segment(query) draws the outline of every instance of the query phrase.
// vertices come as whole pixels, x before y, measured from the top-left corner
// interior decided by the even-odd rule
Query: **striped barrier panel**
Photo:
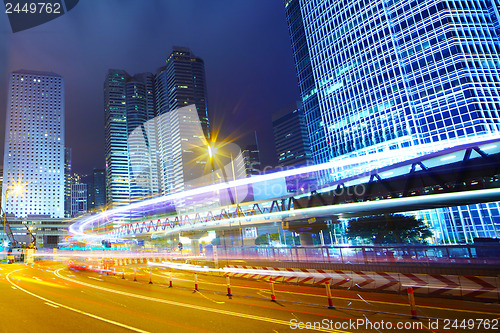
[[[416,293],[437,296],[452,296],[475,297],[494,299],[500,299],[500,278],[476,276],[466,276],[431,274],[394,273],[390,272],[344,271],[334,271],[315,269],[302,269],[267,267],[229,265],[225,267],[242,271],[230,272],[228,276],[257,279],[268,279],[272,277],[274,281],[281,282],[304,284],[323,284],[328,281],[333,288],[351,288],[380,291],[404,292],[408,287],[412,287]],[[261,273],[269,270],[269,275]]]

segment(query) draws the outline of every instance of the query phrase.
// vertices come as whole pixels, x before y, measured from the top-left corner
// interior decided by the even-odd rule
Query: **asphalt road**
[[[15,264],[0,264],[0,332],[146,332],[289,332],[294,331],[359,332],[497,332],[500,327],[500,307],[498,303],[475,302],[451,299],[416,297],[419,320],[411,320],[407,296],[403,295],[353,291],[332,289],[334,309],[329,309],[324,288],[275,283],[276,302],[271,301],[270,282],[236,279],[231,280],[232,297],[228,297],[225,277],[198,274],[198,291],[194,291],[194,273],[173,271],[173,287],[169,288],[169,270],[154,269],[150,272],[147,267],[127,267],[124,274],[108,275],[95,272],[69,269],[64,262],[45,261],[33,265]],[[122,267],[116,271],[122,274]]]

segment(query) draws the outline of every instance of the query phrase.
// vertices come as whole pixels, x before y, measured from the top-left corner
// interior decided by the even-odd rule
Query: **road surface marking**
[[[222,301],[217,301],[210,298],[206,296],[198,290],[197,293],[198,294],[211,301],[217,304],[223,304],[226,302]]]
[[[479,314],[496,315],[497,313],[482,311],[468,310],[452,308],[446,308],[435,306],[425,305],[421,305],[417,304],[417,307],[437,310],[462,312]],[[323,295],[317,294],[311,294],[299,292],[290,291],[282,290],[276,290],[277,293],[291,294],[324,298],[328,297]],[[374,303],[378,303],[388,305],[392,305],[404,307],[408,307],[408,304],[403,302],[399,303],[388,301],[379,301],[370,299],[369,302]],[[346,300],[350,302],[364,302],[360,299],[346,297],[334,296],[331,298],[341,300]],[[259,289],[260,291],[267,292],[267,290],[263,290],[258,287],[241,286],[237,285],[231,285],[232,289],[234,290],[238,288],[251,289]],[[211,282],[203,281],[204,284],[210,284],[224,286],[224,284],[222,284]],[[190,280],[182,279],[178,278],[172,280],[179,280],[183,281],[192,282]],[[257,294],[262,295],[257,292]]]
[[[188,308],[198,310],[237,317],[278,324],[290,327],[290,321],[288,321],[277,319],[236,312],[221,309],[217,309],[174,301],[140,295],[122,291],[115,290],[82,282],[78,280],[68,278],[59,273],[64,268],[62,268],[55,271],[55,275],[65,280],[97,289],[126,296],[132,297],[155,302]],[[317,328],[312,328],[312,330],[325,332],[348,333],[348,331],[332,330]]]
[[[53,304],[48,302],[45,302],[45,304],[55,308],[59,308],[59,306]]]
[[[143,330],[114,321],[97,316],[80,310],[55,302],[33,293],[16,285],[16,287],[22,291],[44,301],[47,303],[50,303],[77,313],[88,316],[92,318],[100,320],[117,326],[131,330],[137,332],[146,333],[150,332]],[[23,269],[18,269],[7,274],[6,279],[13,285],[15,285],[10,279],[11,274],[22,270]]]
[[[103,281],[103,280],[98,278],[92,277],[88,277],[89,279],[93,279],[99,281]]]

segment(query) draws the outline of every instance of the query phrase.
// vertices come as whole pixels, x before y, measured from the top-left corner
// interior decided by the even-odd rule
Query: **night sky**
[[[258,134],[262,162],[266,165],[275,165],[276,161],[271,122],[271,114],[298,99],[299,93],[282,0],[93,0],[81,0],[75,8],[57,19],[28,30],[12,33],[7,16],[2,9],[0,24],[0,137],[4,138],[8,83],[8,76],[11,71],[22,69],[56,72],[65,78],[66,98],[66,146],[72,149],[73,172],[88,173],[94,168],[104,168],[104,126],[103,81],[108,68],[124,69],[131,75],[142,72],[156,72],[164,63],[173,45],[190,47],[193,53],[205,60],[210,120],[217,128],[221,128],[221,137],[239,137],[237,142],[243,146],[251,142],[254,129]],[[0,143],[0,155],[3,164],[3,139]]]

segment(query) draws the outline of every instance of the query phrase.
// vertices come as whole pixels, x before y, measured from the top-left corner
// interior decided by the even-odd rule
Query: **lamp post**
[[[23,185],[15,181],[11,188],[6,187],[5,193],[5,197],[3,201],[3,217],[2,248],[2,253],[5,249],[5,238],[6,218],[6,208],[8,193],[11,191],[13,191],[15,195],[19,195],[22,194],[23,189]]]
[[[234,196],[232,190],[229,186],[227,188],[228,198],[231,204],[236,204],[236,211],[239,218],[239,208],[240,210],[239,204],[238,195],[236,186],[233,186]],[[214,175],[215,171],[215,166],[214,159],[216,152],[216,148],[215,150],[214,146],[212,141],[207,147],[207,149],[210,160],[212,171],[213,183],[215,183]],[[233,154],[231,152],[230,156],[232,175],[233,181],[236,180]],[[230,181],[226,174],[224,165],[220,169],[222,173],[224,183]],[[241,223],[239,220],[239,229],[240,233],[241,247],[244,244],[243,239],[243,233]],[[225,245],[225,236],[224,238],[224,247]],[[224,156],[229,157],[228,154]]]

